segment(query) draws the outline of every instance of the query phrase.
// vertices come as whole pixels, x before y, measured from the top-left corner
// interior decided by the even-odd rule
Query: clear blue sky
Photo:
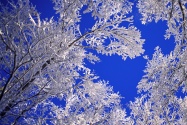
[[[151,23],[144,25],[142,25],[140,20],[141,16],[138,12],[138,11],[134,6],[133,10],[134,20],[134,25],[140,30],[142,34],[142,38],[146,40],[144,45],[143,48],[145,49],[145,53],[141,56],[134,59],[129,59],[129,58],[125,61],[123,61],[121,57],[117,56],[104,56],[100,55],[99,57],[101,58],[101,62],[97,63],[94,65],[88,63],[85,64],[94,71],[94,73],[101,77],[99,78],[104,80],[109,81],[110,85],[112,85],[115,92],[119,92],[121,96],[125,97],[122,101],[122,106],[123,104],[124,108],[129,101],[133,101],[135,99],[133,98],[137,96],[137,91],[136,87],[138,83],[141,79],[143,75],[143,71],[146,65],[146,60],[142,58],[144,57],[142,56],[147,55],[151,58],[153,53],[154,53],[154,49],[156,46],[160,46],[164,54],[169,54],[171,50],[173,50],[174,46],[174,42],[173,39],[167,40],[165,40],[163,35],[165,34],[166,26],[165,22],[161,22],[161,21],[156,24],[155,23]],[[44,18],[54,16],[55,11],[52,8],[52,4],[50,0],[31,0],[31,1],[35,6],[36,4],[36,9],[41,13],[41,17]],[[92,21],[90,21],[91,18],[89,14],[88,14],[84,16],[83,15],[81,24],[80,24],[82,28],[81,30],[83,31],[91,25]]]

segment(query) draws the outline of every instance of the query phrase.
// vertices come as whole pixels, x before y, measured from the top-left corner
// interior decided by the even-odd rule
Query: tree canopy
[[[162,124],[178,124],[185,125],[187,122],[187,56],[186,42],[187,38],[187,0],[138,0],[135,5],[132,1],[124,0],[53,0],[54,9],[59,18],[42,19],[39,13],[29,0],[15,0],[0,4],[0,104],[0,124],[8,125],[11,124],[36,124],[40,125],[47,124],[61,125],[65,124],[80,125],[91,125],[104,124],[109,125]],[[142,55],[144,52],[143,45],[145,40],[141,36],[141,32],[133,24],[132,7],[137,7],[142,17],[142,25],[153,21],[158,22],[159,20],[166,21],[168,29],[166,30],[165,39],[174,37],[176,46],[170,54],[164,55],[159,47],[156,47],[152,58],[146,57],[147,61],[147,65],[144,71],[145,74],[137,86],[139,95],[135,100],[130,102],[129,109],[131,110],[130,115],[127,115],[125,110],[121,105],[121,97],[119,93],[115,93],[111,85],[94,74],[85,64],[85,59],[94,64],[100,61],[99,54],[108,56],[118,55],[125,61],[127,57],[132,59]],[[83,32],[81,32],[80,27],[81,18],[84,14],[88,14],[92,15],[94,24]],[[55,103],[55,99],[59,100],[61,104]],[[177,93],[182,93],[183,97],[179,97]]]

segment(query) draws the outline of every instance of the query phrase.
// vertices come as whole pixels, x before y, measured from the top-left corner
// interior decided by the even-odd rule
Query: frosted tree
[[[162,54],[161,50],[158,46],[155,50],[152,59],[148,59],[147,68],[146,66],[145,72],[146,74],[139,83],[138,86],[139,93],[145,93],[138,98],[136,98],[135,102],[131,102],[131,107],[132,111],[131,114],[133,119],[136,124],[176,124],[185,125],[187,122],[186,116],[187,108],[187,60],[187,47],[186,49],[187,43],[187,37],[186,33],[187,23],[186,25],[187,17],[186,9],[187,1],[185,0],[164,0],[146,1],[140,0],[138,4],[139,10],[143,16],[142,23],[146,23],[155,20],[156,22],[160,20],[167,21],[168,28],[166,32],[165,38],[170,38],[171,34],[174,36],[176,45],[174,50],[170,54],[166,55]]]
[[[143,24],[154,21],[157,22],[160,20],[165,21],[167,21],[168,30],[167,28],[165,37],[166,39],[171,38],[169,37],[173,35],[175,37],[175,41],[180,42],[184,39],[186,40],[187,38],[186,34],[187,30],[187,23],[186,25],[187,17],[187,11],[186,7],[187,5],[187,1],[185,0],[139,0],[138,3],[137,7],[139,8],[139,11],[142,15],[142,19],[141,19]]]
[[[112,91],[112,88],[103,81],[99,81],[84,64],[84,60],[86,59],[93,63],[99,61],[99,58],[87,50],[92,49],[99,53],[107,55],[117,54],[125,60],[128,57],[133,58],[143,53],[142,45],[145,41],[141,39],[140,32],[132,25],[132,18],[127,14],[131,11],[133,3],[126,1],[117,1],[99,0],[95,1],[83,0],[53,0],[56,12],[60,15],[58,20],[54,20],[53,18],[44,20],[40,19],[40,15],[28,0],[19,0],[16,2],[9,2],[5,5],[0,3],[0,80],[0,123],[5,124],[89,124],[119,124],[132,123],[131,118],[125,118],[125,112],[120,105],[120,96]],[[87,7],[84,13],[91,13],[94,18],[95,23],[92,28],[81,34],[79,24],[81,17],[80,12],[83,6]],[[62,102],[65,101],[65,106],[60,106],[51,101],[56,98]],[[127,27],[120,25],[123,23],[131,24]]]
[[[187,123],[186,115],[187,109],[187,104],[186,106],[187,100],[187,64],[186,60],[187,55],[186,48],[181,52],[175,51],[178,49],[176,49],[172,52],[168,55],[164,56],[159,48],[157,48],[151,60],[148,60],[147,67],[145,71],[146,74],[142,79],[138,85],[139,93],[146,93],[135,101],[136,102],[131,103],[132,114],[138,125],[139,124],[175,124],[180,124],[182,125]],[[179,46],[177,44],[176,48]]]

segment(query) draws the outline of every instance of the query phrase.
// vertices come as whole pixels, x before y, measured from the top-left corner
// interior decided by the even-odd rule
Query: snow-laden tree
[[[133,123],[129,118],[125,118],[125,112],[120,105],[120,96],[112,91],[112,88],[103,81],[99,81],[84,64],[84,60],[86,59],[93,63],[99,61],[99,58],[92,53],[87,50],[92,49],[99,53],[107,55],[117,54],[125,60],[128,57],[133,58],[143,53],[142,45],[144,40],[140,39],[140,32],[132,24],[132,18],[127,14],[131,11],[133,3],[126,1],[117,0],[113,1],[103,0],[53,0],[54,4],[54,8],[59,15],[59,20],[50,19],[42,20],[40,15],[28,0],[19,0],[16,2],[9,2],[6,4],[0,4],[0,80],[0,124],[46,124],[50,123],[57,124],[127,124]],[[94,18],[95,23],[92,28],[81,34],[80,27],[81,16],[80,12],[84,5],[86,8],[83,13],[91,13]],[[66,105],[64,106],[55,103],[53,99],[57,99]],[[129,24],[128,27],[122,26],[122,23]]]
[[[166,55],[162,54],[161,49],[158,47],[156,48],[154,53],[152,59],[148,59],[147,66],[145,70],[145,74],[142,79],[137,86],[139,93],[143,93],[141,97],[136,98],[135,102],[131,102],[130,106],[132,110],[131,114],[133,119],[136,124],[151,124],[155,125],[162,124],[168,124],[186,125],[187,121],[187,59],[187,23],[186,25],[187,17],[187,10],[186,8],[187,4],[187,0],[146,0],[140,0],[138,4],[139,10],[143,17],[142,19],[143,23],[150,22],[154,20],[156,21],[162,20],[167,21],[168,28],[166,32],[165,38],[169,38],[172,34],[174,36],[176,44],[175,48],[170,54]]]
[[[165,36],[166,39],[170,38],[170,36],[174,36],[175,37],[175,41],[179,42],[183,41],[183,39],[187,40],[187,33],[186,35],[187,29],[187,10],[186,5],[187,7],[187,1],[185,0],[139,0],[137,6],[139,10],[139,11],[142,15],[142,19],[141,19],[143,24],[154,21],[157,22],[160,20],[165,21],[167,21],[168,30],[167,28]]]
[[[148,60],[147,67],[145,71],[146,74],[142,79],[138,85],[139,94],[140,93],[145,93],[144,95],[139,98],[137,98],[135,102],[131,103],[131,107],[133,116],[137,124],[178,124],[182,125],[187,123],[187,95],[187,52],[186,48],[184,49],[179,53],[178,49],[179,45],[177,45],[174,51],[169,54],[164,56],[161,52],[161,49],[157,48],[151,60]]]

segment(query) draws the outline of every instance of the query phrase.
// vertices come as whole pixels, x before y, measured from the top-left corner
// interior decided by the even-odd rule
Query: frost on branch
[[[68,124],[74,123],[101,124],[123,124],[131,119],[125,119],[125,112],[120,106],[120,96],[112,91],[112,89],[104,82],[98,82],[94,76],[84,64],[84,60],[88,59],[92,64],[100,60],[92,53],[87,52],[87,48],[96,50],[99,53],[107,55],[115,54],[120,55],[124,60],[127,57],[133,58],[143,53],[142,45],[144,41],[140,37],[140,33],[132,24],[127,27],[122,26],[123,22],[128,23],[132,23],[132,18],[127,15],[132,10],[132,3],[125,1],[109,1],[105,0],[101,1],[73,0],[54,0],[55,5],[54,9],[60,14],[59,20],[50,19],[40,20],[40,15],[36,10],[29,2],[29,0],[18,0],[17,3],[9,2],[6,6],[2,4],[0,6],[0,68],[1,75],[0,90],[0,122],[3,124],[46,124],[50,123],[55,124],[61,124],[62,121]],[[92,28],[84,33],[80,33],[80,27],[79,23],[81,18],[80,11],[83,6],[87,7],[84,13],[91,13],[95,19],[95,23]],[[51,101],[54,97],[61,101],[65,101],[65,106],[61,107]]]
[[[66,24],[66,25],[74,27],[80,20],[81,16],[80,11],[83,6],[84,6],[88,7],[84,11],[84,13],[91,13],[94,18],[95,23],[90,30],[89,30],[83,34],[76,34],[78,38],[79,39],[75,42],[70,43],[70,46],[73,45],[81,47],[90,48],[94,49],[99,53],[101,53],[107,55],[111,55],[116,54],[121,56],[124,60],[128,57],[133,58],[139,55],[145,51],[141,48],[144,42],[144,40],[140,39],[141,36],[139,31],[138,31],[136,27],[132,26],[126,27],[120,25],[123,23],[131,24],[133,20],[132,21],[132,17],[128,17],[127,15],[132,9],[132,3],[131,3],[127,1],[106,1],[108,0],[100,1],[101,0],[93,1],[89,1],[85,0],[81,1],[78,0],[74,1],[54,0],[56,12],[60,14],[60,21],[63,25]],[[86,46],[81,43],[86,42]],[[70,16],[67,15],[72,15]]]
[[[66,103],[65,107],[61,107],[61,105],[53,103],[50,99],[50,98],[45,101],[46,102],[40,103],[30,110],[29,114],[26,114],[31,118],[22,120],[21,123],[29,124],[28,123],[36,124],[39,122],[42,124],[46,124],[48,123],[64,125],[71,124],[89,124],[87,125],[94,124],[124,124],[131,120],[130,119],[126,119],[126,114],[124,110],[120,106],[120,96],[112,91],[112,88],[104,81],[99,81],[95,83],[92,80],[95,78],[88,76],[86,76],[82,79],[83,80],[72,87],[65,90],[64,91],[66,98]],[[39,114],[35,112],[40,112]]]
[[[148,22],[152,22],[154,19],[156,23],[157,22],[160,20],[167,21],[167,24],[168,28],[166,31],[166,33],[165,38],[168,39],[172,34],[175,38],[175,42],[180,42],[184,40],[187,40],[187,1],[185,0],[139,0],[137,7],[139,8],[139,11],[142,15],[142,23],[144,24]]]
[[[144,94],[143,96],[139,97],[136,101],[131,104],[132,106],[131,107],[133,111],[132,113],[134,118],[140,120],[137,120],[137,124],[138,123],[143,121],[139,119],[143,119],[145,120],[142,124],[144,123],[149,124],[149,123],[154,124],[167,124],[171,123],[176,124],[182,124],[187,123],[186,118],[186,111],[187,105],[185,104],[186,102],[187,86],[187,60],[187,53],[186,44],[177,44],[174,50],[170,54],[165,56],[161,53],[161,49],[157,47],[152,59],[148,61],[147,66],[145,71],[146,75],[144,75],[144,76],[137,86],[140,93],[143,92]],[[142,115],[140,115],[140,110],[142,113]]]
[[[143,24],[154,21],[157,22],[160,20],[167,21],[168,28],[166,32],[165,38],[170,38],[171,35],[173,35],[175,39],[176,45],[174,50],[168,55],[164,55],[159,47],[156,47],[155,52],[152,59],[147,58],[147,65],[145,71],[144,69],[145,74],[142,79],[138,84],[137,88],[140,96],[135,99],[135,101],[130,103],[130,107],[132,111],[131,116],[135,124],[153,124],[157,125],[164,124],[177,124],[184,125],[187,123],[186,116],[187,107],[186,102],[187,96],[187,60],[187,42],[186,44],[187,38],[186,34],[187,32],[186,27],[187,27],[186,23],[187,11],[186,12],[187,0],[139,0],[137,7],[139,8],[139,11],[142,15],[142,22]]]

